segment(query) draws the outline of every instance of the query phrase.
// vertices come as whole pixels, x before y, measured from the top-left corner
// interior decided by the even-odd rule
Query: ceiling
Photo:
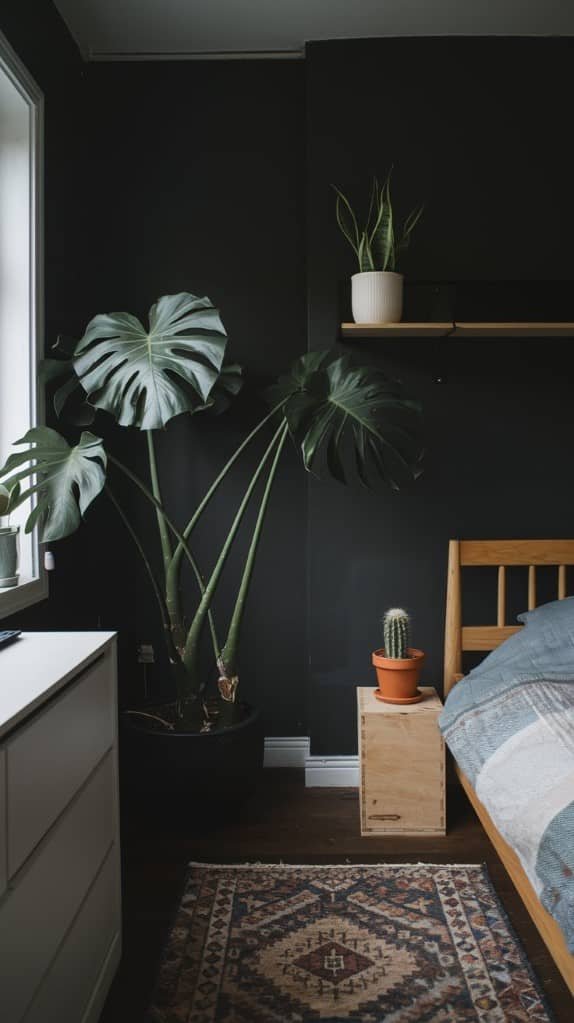
[[[306,41],[359,37],[447,35],[574,35],[574,4],[557,0],[407,0],[54,0],[86,59],[142,59],[215,58],[221,56],[301,56]]]

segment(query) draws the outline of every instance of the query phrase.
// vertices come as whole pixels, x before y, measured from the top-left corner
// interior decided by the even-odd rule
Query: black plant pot
[[[120,742],[120,758],[123,805],[155,812],[164,808],[167,814],[180,813],[188,822],[191,815],[210,816],[239,807],[256,789],[263,768],[264,736],[259,712],[246,705],[241,705],[244,715],[240,721],[223,730],[204,733],[159,731],[144,724],[144,719],[125,715],[121,719]]]

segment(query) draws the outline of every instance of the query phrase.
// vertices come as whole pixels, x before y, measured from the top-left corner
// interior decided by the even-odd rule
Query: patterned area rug
[[[491,1023],[552,1020],[541,994],[483,866],[388,865],[366,866],[298,867],[262,865],[232,866],[192,864],[162,966],[150,1016],[155,1023],[330,1023],[434,1023],[472,1021]]]

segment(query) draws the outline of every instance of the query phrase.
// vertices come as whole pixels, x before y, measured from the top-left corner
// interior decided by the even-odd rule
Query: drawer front
[[[7,796],[8,846],[8,873],[10,877],[16,872],[112,744],[114,736],[113,674],[109,652],[90,667],[52,704],[29,723],[18,730],[6,746],[8,778]]]
[[[80,1023],[100,975],[101,969],[115,937],[120,931],[120,911],[118,897],[118,859],[117,848],[115,844],[109,852],[103,865],[56,957],[23,1018],[23,1023],[47,1023],[50,1019],[62,1023]]]
[[[7,883],[7,839],[6,816],[6,754],[4,749],[0,747],[0,899],[5,891]]]
[[[115,775],[113,755],[109,753],[100,766],[21,873],[14,888],[10,888],[0,904],[0,989],[2,1000],[2,1023],[19,1023],[83,901],[115,837]]]
[[[372,720],[365,730],[362,747],[361,780],[361,813],[363,834],[443,832],[445,826],[444,803],[444,745],[434,714],[420,715],[411,725],[397,718]]]

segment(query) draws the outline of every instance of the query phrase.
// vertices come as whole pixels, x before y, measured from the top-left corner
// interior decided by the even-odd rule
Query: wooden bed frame
[[[557,567],[557,597],[562,600],[566,595],[566,566],[574,564],[574,540],[450,540],[449,547],[445,636],[445,658],[444,691],[446,696],[455,683],[462,679],[462,655],[464,651],[490,651],[523,627],[506,625],[506,566],[528,566],[528,609],[536,608],[536,566],[548,565]],[[523,868],[517,855],[501,836],[464,773],[456,766],[457,773],[468,797],[550,952],[570,991],[574,996],[574,955],[569,952],[562,932],[558,924],[542,905]],[[464,566],[498,566],[497,624],[490,626],[463,626],[462,621],[461,571]]]

